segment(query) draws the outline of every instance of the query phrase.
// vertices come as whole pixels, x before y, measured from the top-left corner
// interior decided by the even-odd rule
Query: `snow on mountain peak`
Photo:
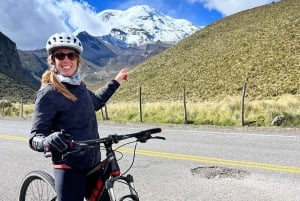
[[[131,46],[153,43],[160,41],[168,43],[175,43],[185,38],[193,33],[199,29],[190,22],[186,20],[182,19],[175,19],[161,13],[157,11],[153,8],[146,5],[138,5],[130,8],[124,11],[111,9],[102,11],[103,12],[98,13],[98,19],[101,25],[101,30],[99,30],[99,33],[90,33],[93,35],[106,38],[110,38],[110,42],[114,41],[122,42]]]

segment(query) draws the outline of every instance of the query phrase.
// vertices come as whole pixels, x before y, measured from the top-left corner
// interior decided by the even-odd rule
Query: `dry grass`
[[[299,116],[300,118],[300,97],[293,95],[285,95],[273,99],[263,100],[245,100],[245,124],[256,126],[270,126],[273,119],[277,116],[284,116],[286,119],[283,126],[300,126]],[[238,126],[241,125],[241,101],[239,97],[230,97],[228,96],[221,101],[187,102],[187,116],[189,124],[202,125]],[[171,123],[180,124],[184,122],[184,108],[182,102],[162,102],[150,103],[146,103],[142,105],[142,118],[143,122],[162,123]],[[137,102],[121,102],[117,103],[108,103],[108,113],[110,120],[124,122],[140,122],[139,103]],[[99,112],[99,119],[103,119],[102,118]]]
[[[285,120],[283,126],[288,127],[300,127],[300,95],[284,95],[272,99],[262,100],[245,100],[245,124],[252,126],[270,126],[273,119],[277,116],[284,116]],[[238,126],[241,126],[241,102],[240,97],[232,96],[228,96],[221,101],[217,101],[187,102],[187,119],[189,124],[200,125]],[[183,103],[178,101],[170,102],[162,102],[150,103],[150,102],[142,104],[142,121],[148,123],[159,123],[184,124],[184,108]],[[108,116],[111,121],[120,122],[140,122],[140,108],[138,102],[109,102],[107,105]],[[14,103],[3,106],[1,104],[1,116],[20,117],[21,105],[20,103]],[[33,111],[33,104],[25,104],[23,107],[23,118],[31,118]],[[97,114],[98,120],[103,120],[101,110]]]

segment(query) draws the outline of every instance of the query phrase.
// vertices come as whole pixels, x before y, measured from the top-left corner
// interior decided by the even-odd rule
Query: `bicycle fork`
[[[106,180],[105,185],[106,188],[110,198],[110,201],[116,201],[116,198],[113,187],[114,187],[114,182],[120,180],[121,180],[128,185],[130,193],[129,195],[126,195],[120,198],[119,201],[122,201],[126,199],[124,198],[130,198],[134,201],[139,201],[138,196],[135,190],[133,178],[133,176],[129,174],[126,176],[121,175],[120,169],[114,153],[112,150],[111,145],[110,147],[108,143],[106,147],[107,153],[107,158],[110,166],[111,172],[110,177],[111,175],[111,178]]]
[[[125,181],[129,188],[130,194],[128,195],[126,195],[120,198],[120,201],[122,201],[126,199],[126,198],[130,198],[134,201],[139,201],[138,195],[137,194],[135,190],[133,178],[133,176],[129,174],[126,176],[121,176],[115,177],[110,179],[105,182],[105,186],[110,197],[110,201],[116,201],[116,197],[114,192],[113,187],[115,181],[121,180]]]

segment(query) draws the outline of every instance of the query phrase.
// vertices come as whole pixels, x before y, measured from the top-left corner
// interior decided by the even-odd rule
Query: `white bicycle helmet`
[[[53,50],[57,48],[61,48],[65,47],[67,48],[71,48],[75,50],[80,54],[82,53],[83,49],[81,41],[75,36],[71,34],[66,33],[62,32],[64,33],[56,33],[49,38],[46,45],[46,49],[48,54],[51,54]]]

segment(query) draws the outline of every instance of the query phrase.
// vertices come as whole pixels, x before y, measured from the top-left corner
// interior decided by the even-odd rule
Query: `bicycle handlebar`
[[[102,143],[103,144],[116,144],[120,141],[135,137],[136,138],[138,142],[145,143],[150,139],[158,139],[165,140],[165,138],[160,136],[157,136],[153,137],[152,134],[159,133],[162,131],[161,128],[151,128],[153,129],[144,130],[134,133],[122,135],[113,134],[106,137],[92,140],[78,141],[71,141],[70,146],[70,150],[66,153],[62,155],[65,156],[71,153],[79,152],[86,148],[91,148],[97,146]],[[51,152],[45,152],[43,156],[47,158],[52,156]]]
[[[124,140],[135,137],[139,142],[144,143],[148,140],[152,138],[165,140],[165,138],[159,136],[153,137],[152,134],[159,133],[161,132],[161,128],[152,128],[154,129],[150,129],[141,131],[134,133],[122,135],[116,135],[118,134],[110,135],[108,136],[103,138],[91,140],[81,141],[73,141],[74,145],[85,146],[90,146],[97,145],[103,143],[103,144],[108,143],[117,144],[119,141]]]

